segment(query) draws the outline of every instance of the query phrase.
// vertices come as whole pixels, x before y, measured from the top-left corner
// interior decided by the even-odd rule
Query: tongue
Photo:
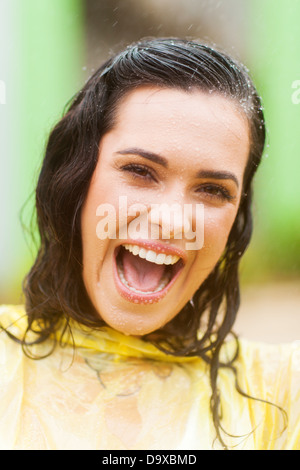
[[[125,277],[129,285],[134,288],[138,290],[147,291],[152,291],[157,288],[165,270],[165,266],[152,263],[133,254],[126,250],[123,255],[123,268]]]

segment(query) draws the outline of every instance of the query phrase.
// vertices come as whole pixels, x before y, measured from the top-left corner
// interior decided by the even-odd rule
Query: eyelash
[[[221,186],[217,184],[216,184],[209,183],[201,185],[198,189],[202,190],[198,192],[200,192],[204,191],[208,193],[208,197],[212,199],[216,198],[220,200],[225,200],[230,201],[234,199],[234,198],[225,187]]]
[[[152,180],[156,181],[156,179],[153,174],[149,169],[147,166],[134,164],[129,164],[122,167],[121,168],[122,171],[129,172],[133,177],[134,178],[144,180]],[[140,174],[144,171],[144,175]]]
[[[205,183],[198,187],[196,192],[206,192],[208,198],[212,199],[216,199],[220,200],[225,201],[225,200],[230,201],[234,199],[226,188],[220,185],[213,183]],[[146,166],[138,164],[129,164],[121,167],[121,171],[129,172],[134,179],[138,179],[144,181],[152,181],[156,182],[157,181],[153,174],[153,172]]]

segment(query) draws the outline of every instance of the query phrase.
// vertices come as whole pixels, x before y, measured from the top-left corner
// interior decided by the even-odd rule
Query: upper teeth
[[[180,258],[179,256],[175,255],[168,255],[164,253],[156,253],[156,252],[152,250],[148,250],[137,245],[125,244],[126,245],[122,245],[133,254],[145,259],[148,261],[158,264],[164,264],[168,265],[171,264],[175,264]]]

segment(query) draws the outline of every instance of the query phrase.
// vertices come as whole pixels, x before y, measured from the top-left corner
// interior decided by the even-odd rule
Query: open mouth
[[[125,244],[118,247],[115,252],[115,275],[117,286],[122,296],[131,301],[137,303],[151,303],[159,301],[163,297],[164,297],[177,278],[184,265],[183,259],[179,255],[160,252],[135,244]]]

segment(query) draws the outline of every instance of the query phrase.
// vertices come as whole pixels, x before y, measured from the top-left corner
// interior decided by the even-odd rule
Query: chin
[[[98,290],[94,295],[94,305],[100,316],[108,326],[126,335],[141,336],[151,333],[161,328],[174,318],[184,305],[180,306],[175,299],[168,296],[158,302],[148,304],[144,302],[137,304],[118,294],[115,289],[108,289],[98,286]]]

